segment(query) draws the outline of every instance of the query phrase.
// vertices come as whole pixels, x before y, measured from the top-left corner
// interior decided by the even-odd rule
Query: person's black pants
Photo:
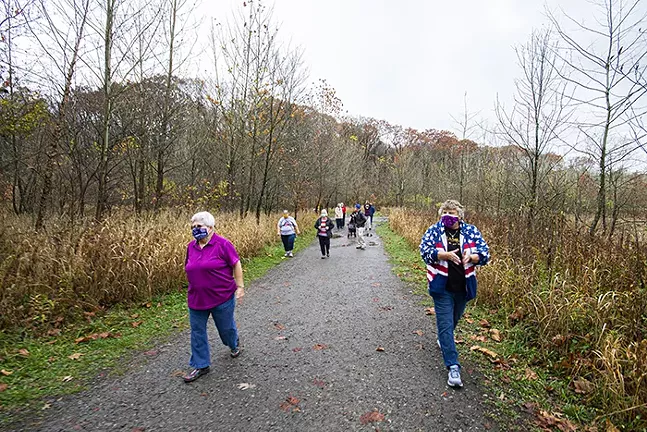
[[[343,225],[343,219],[339,218],[337,218],[336,221],[336,226],[338,230],[342,229]]]
[[[326,256],[329,255],[330,245],[330,238],[327,236],[318,236],[321,250],[322,256]]]

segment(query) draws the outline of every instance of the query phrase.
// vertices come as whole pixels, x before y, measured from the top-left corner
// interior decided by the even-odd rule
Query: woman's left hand
[[[462,263],[463,261],[463,265],[470,263],[476,264],[479,262],[480,258],[478,254],[470,254],[470,253],[466,251],[463,256]]]
[[[236,289],[235,295],[236,299],[238,299],[242,298],[245,294],[244,288],[242,287]]]

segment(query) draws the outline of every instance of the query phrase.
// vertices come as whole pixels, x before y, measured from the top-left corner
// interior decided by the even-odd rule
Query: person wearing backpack
[[[296,220],[290,216],[288,210],[283,210],[283,216],[279,220],[277,224],[277,235],[280,235],[284,246],[285,253],[284,257],[293,257],[294,242],[297,234],[301,234]]]
[[[322,255],[321,258],[324,259],[329,256],[330,246],[330,239],[332,236],[332,231],[334,228],[334,223],[328,216],[327,209],[321,209],[321,216],[317,220],[314,225],[314,226],[317,231],[317,237],[318,237]]]
[[[364,238],[364,232],[366,221],[367,219],[361,211],[361,204],[357,203],[353,212],[350,218],[350,222],[356,227],[357,233],[357,244],[356,249],[360,249],[365,250],[366,244]]]

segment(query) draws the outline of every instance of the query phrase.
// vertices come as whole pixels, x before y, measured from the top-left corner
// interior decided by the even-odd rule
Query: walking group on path
[[[222,343],[230,349],[231,357],[238,357],[242,350],[234,317],[235,302],[244,295],[243,273],[239,257],[231,242],[215,233],[215,219],[209,212],[200,212],[191,217],[193,240],[188,244],[185,266],[188,283],[188,302],[191,333],[191,356],[189,362],[192,370],[182,378],[189,384],[210,371],[210,356],[206,326],[210,315],[213,319]],[[421,257],[427,265],[428,291],[434,301],[437,330],[437,343],[441,350],[445,366],[448,370],[448,385],[452,387],[463,387],[455,341],[454,332],[469,300],[475,298],[477,289],[476,267],[487,264],[490,257],[488,245],[476,227],[464,221],[464,208],[457,200],[446,200],[438,210],[439,220],[428,228],[421,240],[420,249]],[[328,216],[327,209],[323,209],[314,225],[319,243],[322,259],[330,257],[330,241],[334,227],[341,229],[345,224],[345,206],[340,202],[335,209],[335,224]],[[366,250],[365,229],[372,230],[375,207],[367,201],[363,208],[359,203],[355,205],[348,224],[348,232],[356,231],[357,249]],[[277,224],[277,234],[281,236],[285,251],[285,257],[293,257],[294,241],[300,230],[296,221],[286,209]]]

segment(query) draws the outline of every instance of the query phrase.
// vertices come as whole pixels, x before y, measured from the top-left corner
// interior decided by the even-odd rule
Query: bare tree
[[[636,107],[647,90],[638,80],[631,78],[645,75],[647,48],[644,25],[647,14],[640,8],[641,0],[604,0],[597,3],[599,19],[595,27],[584,25],[563,12],[564,19],[575,27],[574,31],[568,31],[554,14],[548,13],[552,23],[565,46],[556,51],[558,59],[567,65],[567,73],[561,74],[562,78],[575,85],[577,92],[570,98],[573,102],[588,109],[590,117],[585,123],[579,125],[579,129],[586,138],[590,149],[579,149],[596,159],[599,173],[596,211],[588,230],[593,235],[601,219],[603,228],[606,232],[608,156],[610,152],[629,154],[635,149],[631,140],[611,147],[610,134],[618,129],[626,127],[632,108]],[[623,158],[615,157],[617,161]]]
[[[540,192],[547,177],[555,165],[546,157],[568,126],[567,122],[572,112],[566,108],[566,82],[560,78],[565,75],[556,62],[556,47],[549,30],[534,31],[526,44],[515,48],[518,64],[522,72],[521,78],[515,80],[516,89],[513,108],[508,111],[497,99],[496,112],[499,123],[499,131],[506,141],[519,149],[519,164],[526,177],[524,190],[528,221],[531,226],[536,212],[540,207]]]

